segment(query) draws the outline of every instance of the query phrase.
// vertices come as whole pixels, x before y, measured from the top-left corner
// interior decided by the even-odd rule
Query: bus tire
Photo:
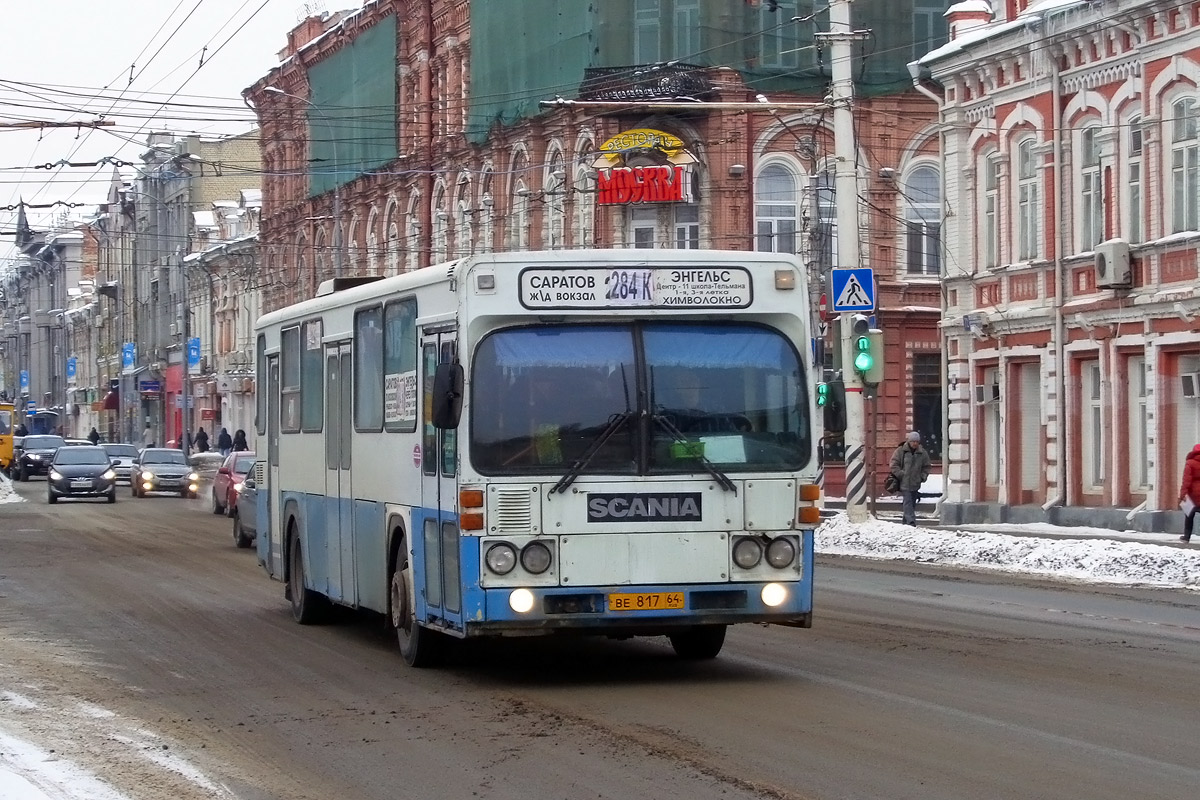
[[[707,625],[693,627],[669,636],[670,643],[678,656],[683,659],[692,660],[703,660],[715,658],[721,651],[726,635],[726,625]]]
[[[318,592],[305,588],[303,561],[302,551],[298,536],[292,531],[289,548],[290,568],[288,574],[288,594],[290,599],[293,618],[300,624],[305,625],[317,624],[323,620],[328,602],[326,598]]]
[[[403,549],[399,556],[399,562],[392,574],[390,584],[390,608],[391,622],[396,631],[400,652],[405,662],[411,667],[422,668],[435,665],[440,660],[445,639],[437,632],[423,627],[416,621],[412,571]]]

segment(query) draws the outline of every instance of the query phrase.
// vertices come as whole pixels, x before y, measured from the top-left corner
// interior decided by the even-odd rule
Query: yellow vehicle
[[[12,461],[13,455],[14,407],[12,403],[0,403],[0,470],[7,472]]]

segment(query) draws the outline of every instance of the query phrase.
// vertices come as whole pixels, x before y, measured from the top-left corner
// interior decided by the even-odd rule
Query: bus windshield
[[[485,337],[474,356],[471,389],[470,457],[475,468],[485,474],[558,474],[577,467],[583,473],[632,474],[676,474],[701,472],[703,459],[725,472],[796,470],[808,463],[812,447],[806,388],[800,358],[784,336],[771,328],[745,323],[639,323],[512,328]]]

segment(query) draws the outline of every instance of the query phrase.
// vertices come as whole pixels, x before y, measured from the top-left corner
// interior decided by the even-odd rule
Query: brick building
[[[994,9],[984,0],[969,0],[950,8],[951,41],[920,60],[924,73],[941,85],[946,202],[945,347],[948,359],[947,520],[1046,520],[1148,530],[1178,529],[1177,494],[1184,455],[1200,437],[1200,296],[1196,295],[1200,208],[1200,3],[1117,0],[1105,3],[1007,0]]]
[[[820,287],[834,262],[837,233],[832,163],[832,115],[820,104],[828,84],[828,56],[814,32],[828,29],[823,10],[798,23],[797,1],[730,3],[705,0],[626,0],[600,4],[574,0],[491,3],[379,0],[359,10],[308,18],[290,33],[278,66],[244,92],[261,123],[264,172],[261,242],[265,311],[311,296],[320,280],[335,274],[395,273],[474,253],[505,250],[608,247],[669,247],[793,251],[811,265],[813,285]],[[858,161],[862,252],[878,281],[878,323],[885,331],[888,374],[869,418],[881,467],[907,429],[920,428],[936,458],[940,455],[942,394],[940,244],[942,204],[935,103],[914,89],[905,64],[944,40],[944,3],[857,2],[855,25],[874,30],[877,41],[859,52]],[[604,146],[620,134],[677,142],[685,185],[662,202],[628,202],[605,190]],[[721,104],[754,102],[763,93],[772,101],[813,102],[811,110],[738,110]],[[828,494],[840,493],[839,448],[831,445]],[[611,104],[539,107],[556,97]],[[671,109],[649,108],[647,101],[678,101]]]

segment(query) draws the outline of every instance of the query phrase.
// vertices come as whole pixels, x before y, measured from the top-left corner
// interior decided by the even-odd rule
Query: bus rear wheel
[[[710,625],[694,627],[669,636],[672,647],[680,658],[691,660],[702,660],[715,658],[721,651],[725,639],[726,631],[726,625]]]
[[[410,666],[417,668],[432,666],[440,660],[444,643],[442,635],[419,625],[416,620],[412,570],[405,559],[392,574],[390,585],[390,609],[391,623],[396,631],[400,652],[405,662]]]
[[[293,532],[290,538],[290,568],[288,574],[288,595],[290,599],[293,618],[302,625],[316,624],[323,620],[328,602],[326,598],[318,592],[305,588],[305,577],[301,547],[298,536]]]

